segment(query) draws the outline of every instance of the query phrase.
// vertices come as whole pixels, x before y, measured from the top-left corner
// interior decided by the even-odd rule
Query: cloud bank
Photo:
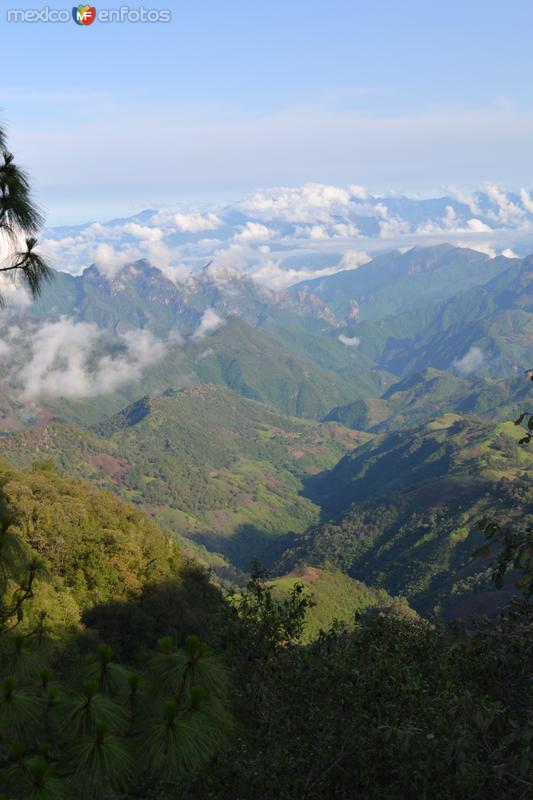
[[[176,340],[160,340],[147,330],[133,330],[119,335],[111,354],[105,352],[105,333],[93,323],[76,322],[64,315],[56,322],[46,322],[30,332],[14,328],[0,349],[0,360],[14,364],[9,374],[10,382],[17,388],[20,399],[26,401],[42,398],[68,398],[91,397],[111,393],[130,383],[138,382],[146,369],[160,362],[172,346],[176,346]],[[25,358],[20,357],[29,350]]]
[[[443,197],[429,198],[401,196],[394,193],[375,195],[360,185],[338,186],[316,183],[259,190],[242,200],[212,208],[173,208],[142,212],[129,218],[65,228],[50,228],[44,232],[42,247],[57,268],[76,274],[93,264],[112,281],[124,266],[142,258],[161,270],[173,282],[182,282],[209,262],[221,273],[236,270],[273,289],[282,289],[300,281],[332,274],[339,270],[356,268],[381,251],[443,243],[475,249],[492,257],[501,254],[523,256],[533,251],[533,198],[530,188],[510,193],[492,182],[471,193],[452,185]]]

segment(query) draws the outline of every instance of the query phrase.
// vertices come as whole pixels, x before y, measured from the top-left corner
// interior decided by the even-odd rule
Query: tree
[[[42,214],[32,199],[29,178],[26,172],[15,164],[14,156],[7,148],[6,135],[4,129],[0,126],[0,272],[7,275],[20,276],[34,298],[40,295],[43,284],[51,280],[53,274],[42,255],[36,250],[37,242],[36,235],[44,223]],[[0,307],[6,302],[0,293]]]
[[[217,657],[194,635],[188,636],[182,649],[176,648],[171,636],[161,638],[155,652],[140,672],[114,662],[112,650],[106,643],[99,646],[95,655],[82,658],[75,649],[49,639],[44,628],[44,614],[33,630],[23,626],[24,606],[32,596],[34,581],[39,579],[38,565],[27,565],[24,545],[5,520],[0,531],[0,765],[0,798],[14,800],[34,798],[58,800],[75,796],[89,800],[119,796],[162,797],[173,792],[179,780],[207,763],[224,739],[229,723],[226,698],[228,694],[226,671]]]

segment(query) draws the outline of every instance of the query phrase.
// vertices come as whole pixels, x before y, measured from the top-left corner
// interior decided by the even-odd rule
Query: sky
[[[158,208],[178,203],[216,203],[233,200],[258,189],[315,182],[365,185],[375,192],[397,191],[439,196],[450,183],[471,190],[488,180],[509,188],[533,185],[533,95],[531,88],[533,5],[529,0],[450,0],[446,2],[330,0],[168,2],[143,2],[144,8],[172,10],[170,23],[94,23],[86,28],[73,23],[7,23],[8,9],[72,8],[59,2],[4,0],[0,12],[0,37],[4,67],[0,81],[0,118],[8,129],[11,149],[33,177],[37,195],[51,225],[130,214],[143,208]],[[97,10],[119,8],[123,3],[104,0]]]

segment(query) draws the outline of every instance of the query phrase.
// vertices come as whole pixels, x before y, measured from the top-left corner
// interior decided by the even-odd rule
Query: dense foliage
[[[68,798],[72,786],[81,797],[194,798],[352,798],[399,800],[406,797],[524,799],[529,796],[532,767],[531,690],[532,623],[530,607],[520,607],[495,622],[482,622],[466,630],[432,624],[381,598],[384,610],[370,609],[359,592],[360,611],[349,625],[336,624],[309,642],[306,619],[313,614],[313,585],[319,581],[312,569],[273,584],[258,570],[247,588],[225,601],[219,591],[199,576],[186,580],[178,557],[164,581],[156,580],[139,554],[131,569],[141,568],[138,587],[124,589],[121,600],[114,597],[118,585],[106,581],[103,569],[99,603],[70,583],[72,563],[61,557],[77,546],[83,565],[95,539],[83,535],[77,544],[71,504],[76,497],[81,520],[84,507],[109,526],[101,531],[101,543],[115,542],[115,554],[129,551],[109,525],[111,509],[128,517],[132,542],[140,535],[141,515],[120,500],[56,475],[46,463],[27,474],[10,470],[11,481],[27,490],[14,492],[10,480],[3,483],[13,499],[27,496],[16,517],[5,515],[1,548],[5,579],[2,600],[0,728],[2,735],[0,785],[9,798]],[[46,617],[26,612],[37,599],[39,583],[44,586],[64,568],[64,585],[83,606],[83,627],[49,640]],[[58,530],[43,512],[57,494],[64,503],[67,516]],[[39,553],[31,547],[31,518],[44,524]],[[156,553],[165,537],[145,521]],[[234,724],[230,730],[225,701],[228,679]],[[203,634],[225,665],[218,661],[191,631]],[[156,653],[149,647],[160,636]],[[113,662],[113,649],[123,664]],[[105,564],[105,547],[99,551]]]
[[[48,573],[50,580],[37,582],[32,602],[26,604],[26,613],[31,618],[42,611],[46,611],[49,627],[58,631],[79,625],[81,614],[90,606],[113,599],[132,599],[139,595],[145,583],[177,574],[184,562],[178,548],[136,509],[110,493],[103,492],[80,481],[60,476],[49,462],[37,462],[30,471],[17,470],[0,461],[0,518],[10,524],[10,530],[18,536],[29,560],[36,559]]]
[[[162,638],[144,670],[134,672],[113,661],[111,646],[100,645],[95,655],[67,666],[48,641],[36,632],[32,636],[2,633],[0,637],[0,667],[2,679],[0,690],[0,786],[10,798],[94,798],[113,797],[131,790],[136,797],[164,797],[183,773],[190,773],[208,761],[223,739],[230,723],[226,708],[226,673],[221,665],[196,636],[188,636],[183,650],[176,650],[170,637]]]
[[[3,466],[0,525],[0,787],[9,799],[24,798],[110,797],[129,790],[139,797],[163,796],[183,773],[193,771],[208,761],[228,730],[227,679],[223,666],[195,634],[186,635],[185,624],[190,631],[201,627],[202,607],[207,608],[209,585],[201,570],[181,562],[176,546],[130,506],[115,497],[58,476],[46,462],[27,474]],[[116,608],[120,597],[124,605],[143,607],[137,615],[114,615],[115,635],[128,667],[114,662],[110,644],[96,644],[109,630],[106,615],[99,609],[113,599]],[[148,650],[165,626],[172,635],[160,638],[157,650]],[[148,581],[156,576],[161,583],[158,596]],[[82,627],[80,616],[84,611],[86,624],[90,613],[90,627]],[[185,588],[196,587],[186,599],[181,598]],[[139,622],[143,628],[131,630]]]
[[[459,628],[449,630],[426,621],[378,613],[360,617],[353,627],[335,626],[306,647],[298,643],[310,597],[297,585],[290,598],[277,603],[264,575],[255,573],[245,596],[235,604],[233,618],[223,635],[235,682],[235,702],[241,725],[231,748],[217,758],[209,771],[186,790],[185,797],[282,799],[359,798],[366,800],[403,800],[410,797],[468,800],[526,799],[531,796],[533,768],[531,659],[533,651],[531,607],[520,607],[495,622],[481,622],[467,631]]]

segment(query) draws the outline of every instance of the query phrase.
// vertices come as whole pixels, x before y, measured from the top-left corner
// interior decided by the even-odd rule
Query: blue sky
[[[375,191],[441,192],[448,183],[471,189],[487,179],[509,187],[533,184],[533,95],[531,91],[533,6],[530,0],[484,0],[346,2],[342,0],[266,2],[143,2],[145,8],[171,8],[170,24],[94,24],[87,28],[69,24],[6,24],[7,8],[43,8],[47,3],[6,0],[0,12],[3,63],[11,65],[0,78],[0,112],[10,131],[12,148],[34,176],[39,199],[53,223],[98,218],[171,203],[232,199],[259,187],[300,184],[308,180],[338,184],[359,183]],[[123,3],[104,0],[97,8],[118,8]],[[70,7],[51,1],[53,8]]]

